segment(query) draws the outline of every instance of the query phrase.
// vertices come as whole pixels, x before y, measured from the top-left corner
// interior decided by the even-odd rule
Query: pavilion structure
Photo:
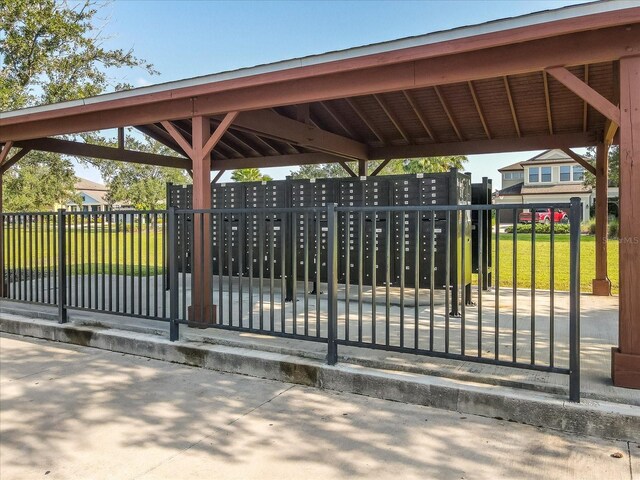
[[[340,162],[351,176],[367,175],[367,161],[428,156],[524,151],[562,148],[596,175],[597,267],[592,293],[609,296],[611,288],[607,275],[607,153],[611,144],[620,144],[620,280],[619,347],[613,353],[613,378],[615,385],[640,387],[640,177],[640,7],[622,0],[574,6],[347,50],[60,103],[0,113],[0,172],[4,172],[31,150],[184,168],[193,175],[193,206],[197,209],[211,208],[211,173],[241,168]],[[133,127],[175,150],[175,157],[126,150],[122,127]],[[58,136],[114,128],[120,129],[119,149],[62,139]],[[211,274],[205,269],[194,284],[203,286],[200,294],[194,290],[194,310],[206,313]],[[596,146],[596,166],[587,163],[570,149]],[[207,246],[195,245],[194,252],[207,252]],[[357,161],[357,172],[345,163]],[[208,322],[207,316],[193,322]]]

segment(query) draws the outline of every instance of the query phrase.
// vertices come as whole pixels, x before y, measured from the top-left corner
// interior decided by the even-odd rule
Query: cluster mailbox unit
[[[278,181],[212,184],[212,209],[255,209],[266,208],[271,211],[226,212],[213,215],[211,222],[213,273],[228,275],[230,264],[234,275],[283,279],[283,271],[290,299],[292,280],[314,283],[327,281],[327,220],[325,207],[331,203],[344,207],[354,207],[353,211],[340,212],[338,216],[339,283],[414,287],[431,288],[432,282],[435,289],[452,288],[454,311],[457,304],[457,291],[463,285],[470,294],[472,262],[476,265],[477,258],[472,258],[472,216],[470,211],[357,211],[358,207],[471,205],[472,201],[471,177],[454,169],[445,173],[330,179],[290,179]],[[180,271],[191,271],[190,256],[193,233],[189,216],[178,215],[176,224]],[[191,209],[191,186],[167,185],[168,204],[179,209]],[[310,208],[320,208],[315,212],[300,213],[283,210]],[[483,248],[484,257],[490,252],[490,248]],[[463,270],[461,261],[464,257],[466,265]],[[433,270],[431,247],[433,237]],[[222,271],[218,268],[222,256]],[[447,268],[447,253],[450,260]]]

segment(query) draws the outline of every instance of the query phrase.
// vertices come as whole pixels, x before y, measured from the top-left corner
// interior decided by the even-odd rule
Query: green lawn
[[[111,263],[114,275],[118,269],[121,273],[146,275],[148,265],[150,274],[163,272],[163,234],[159,231],[156,239],[152,228],[148,236],[145,231],[126,232],[126,236],[121,232],[116,236],[115,231],[96,232],[92,229],[90,233],[71,230],[67,238],[67,245],[70,262],[70,272],[87,273],[102,272],[103,259],[105,265],[104,269],[107,274]],[[31,243],[27,239],[29,233],[23,228],[13,228],[5,229],[5,265],[10,268],[18,257],[23,263],[26,258],[38,259],[38,267],[41,268],[43,259],[46,268],[48,258],[54,263],[53,243],[55,236],[55,231],[49,231],[50,248],[47,248],[47,231],[32,236]],[[550,234],[537,234],[535,253],[535,276],[536,288],[549,290],[551,273],[550,256]],[[569,290],[569,235],[559,235],[555,236],[555,289],[560,290]],[[517,285],[521,288],[531,288],[531,234],[517,234]],[[581,291],[591,292],[591,282],[595,275],[595,236],[581,236]],[[513,267],[512,258],[513,238],[512,234],[500,234],[499,246],[500,286],[511,287],[513,284]],[[615,294],[619,290],[618,241],[609,241],[609,274]],[[32,253],[13,249],[18,245],[31,245]],[[122,254],[125,250],[126,241],[126,265]],[[495,238],[493,250],[495,253]],[[89,259],[93,262],[90,266]]]
[[[536,234],[535,261],[535,284],[538,289],[549,289],[551,274],[550,249],[550,234]],[[569,235],[555,235],[554,277],[556,290],[569,290]],[[582,292],[591,292],[591,280],[595,277],[595,237],[582,235],[581,239],[580,254],[580,284]],[[517,234],[517,253],[516,262],[518,287],[531,288],[531,234]],[[508,287],[513,286],[513,234],[500,234],[499,249],[500,285]],[[612,283],[613,292],[617,294],[619,286],[618,242],[610,239],[608,253],[609,277]],[[493,251],[495,252],[495,239]]]

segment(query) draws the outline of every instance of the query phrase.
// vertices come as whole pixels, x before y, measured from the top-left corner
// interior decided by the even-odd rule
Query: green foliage
[[[127,67],[141,67],[151,74],[155,73],[152,66],[142,59],[135,57],[132,51],[106,49],[103,45],[104,41],[96,15],[101,4],[93,0],[86,0],[72,3],[64,0],[0,0],[0,59],[2,66],[0,77],[0,110],[10,110],[41,103],[52,103],[99,94],[110,86],[109,69]],[[115,88],[123,85],[110,85]]]
[[[123,89],[131,86],[112,83],[111,72],[119,68],[141,68],[151,75],[155,73],[152,66],[129,51],[105,49],[98,14],[102,3],[91,0],[82,0],[74,3],[63,0],[0,0],[0,111],[12,110],[40,104],[48,104],[100,94],[109,89]],[[74,198],[73,184],[76,180],[71,158],[55,154],[31,152],[7,172],[4,191],[5,208],[15,210],[34,210],[49,209]]]
[[[554,230],[556,234],[568,234],[570,231],[570,224],[555,223],[554,226]],[[537,234],[551,234],[551,224],[536,224],[535,230]],[[517,233],[532,233],[532,224],[519,224],[517,227]],[[509,226],[505,228],[505,233],[513,233],[513,226]]]
[[[620,238],[619,237],[619,221],[616,219],[614,219],[609,221],[608,226],[608,237],[614,239]]]
[[[467,161],[467,156],[442,156],[440,157],[428,157],[409,159],[401,159],[391,160],[378,175],[390,175],[445,172],[453,168],[461,169]],[[348,176],[347,172],[344,169],[339,163],[331,163],[329,164],[307,165],[299,167],[299,169],[291,172],[292,178],[300,179],[303,178],[342,178]],[[383,161],[370,161],[368,164],[368,174],[371,174]],[[348,165],[353,171],[358,172],[358,166],[357,162],[347,162]]]
[[[76,179],[73,165],[67,160],[58,155],[44,152],[34,152],[27,156],[6,172],[3,179],[3,191],[5,198],[3,208],[7,211],[13,212],[24,211],[47,211],[53,209],[69,200],[80,201],[74,190]]]
[[[166,201],[166,182],[181,184],[190,183],[192,179],[181,169],[156,166],[111,161],[90,159],[90,163],[97,167],[110,190],[108,200],[112,203],[125,203],[131,205],[136,209],[147,210],[165,209]],[[165,155],[176,156],[175,152],[156,141],[148,138],[144,141],[140,141],[134,138],[128,138],[126,147],[138,151]],[[98,143],[109,145],[109,143],[103,140]]]
[[[234,170],[231,176],[232,180],[236,182],[248,182],[267,181],[271,181],[273,178],[268,175],[264,174],[257,168],[249,168],[245,169]]]
[[[588,222],[586,222],[582,225],[581,232],[587,234],[594,235],[596,231],[596,223],[595,218],[591,218]]]
[[[620,182],[619,165],[620,167],[620,153],[618,145],[612,145],[609,150],[609,169],[608,173],[609,177],[609,186],[619,186]],[[589,172],[585,170],[584,184],[595,189],[595,176]],[[586,156],[591,163],[595,165],[596,147],[589,147]]]

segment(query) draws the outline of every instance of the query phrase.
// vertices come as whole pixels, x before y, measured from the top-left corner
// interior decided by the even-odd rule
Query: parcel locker
[[[246,217],[240,213],[223,213],[211,215],[212,247],[213,275],[237,275],[241,272],[247,276],[248,270],[246,259]],[[245,200],[244,185],[240,183],[233,183],[212,184],[212,191],[211,196],[213,209],[241,209],[245,207]],[[222,255],[221,265],[219,262]],[[231,272],[228,270],[231,265]]]

